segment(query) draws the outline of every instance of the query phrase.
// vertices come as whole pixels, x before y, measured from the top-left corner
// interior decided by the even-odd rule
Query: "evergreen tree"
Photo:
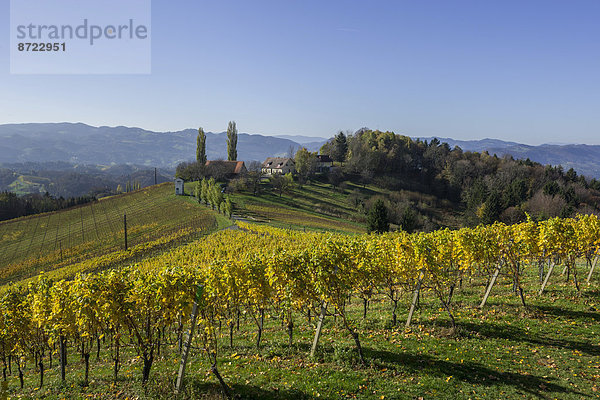
[[[499,220],[500,215],[502,211],[501,198],[500,194],[496,191],[490,192],[490,194],[484,204],[482,205],[480,219],[483,224],[492,224]]]
[[[197,199],[200,204],[201,200],[201,185],[198,181],[194,187],[194,192],[193,190],[194,195]]]
[[[230,199],[228,198],[227,198],[224,204],[225,204],[225,209],[227,214],[231,219],[233,209],[233,205]]]
[[[565,176],[566,180],[573,182],[575,182],[577,178],[577,175],[576,171],[572,168],[571,168],[566,172]]]
[[[544,185],[543,189],[543,193],[550,196],[554,196],[560,193],[560,187],[557,182],[553,180],[554,181],[549,181]]]
[[[348,150],[348,146],[346,137],[344,133],[340,131],[335,137],[331,156],[334,161],[342,162],[343,163],[346,159],[346,155]]]
[[[197,162],[202,165],[206,164],[207,159],[206,152],[206,136],[203,130],[204,129],[200,127],[198,131],[197,141],[196,158]]]
[[[204,178],[203,178],[200,185],[200,198],[204,203],[208,205],[209,203],[209,190],[208,181]]]
[[[213,204],[217,211],[221,211],[221,205],[224,201],[224,197],[222,193],[219,185],[215,183],[211,188],[212,196],[214,202]]]
[[[235,121],[230,121],[228,125],[227,132],[227,145],[228,161],[237,161],[237,139],[238,133]]]
[[[389,223],[387,210],[384,203],[382,199],[377,199],[368,214],[367,219],[367,232],[383,233],[389,231]]]
[[[400,214],[400,219],[399,224],[402,230],[406,231],[408,233],[412,233],[417,227],[418,223],[418,219],[416,213],[410,205],[406,205],[403,210],[401,216]]]
[[[216,185],[215,180],[211,177],[207,183],[207,198],[208,202],[214,210],[215,207],[216,201],[216,194],[214,188]]]

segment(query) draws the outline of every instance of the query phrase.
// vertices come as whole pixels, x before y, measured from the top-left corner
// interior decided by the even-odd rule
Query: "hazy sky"
[[[385,1],[281,0],[197,1],[157,0],[152,1],[152,73],[148,75],[9,75],[9,0],[0,0],[0,123],[69,121],[100,125],[123,125],[163,131],[202,127],[210,131],[225,131],[228,120],[236,120],[240,132],[331,137],[337,130],[355,130],[363,126],[414,136],[436,136],[463,139],[497,138],[531,144],[554,142],[600,144],[600,0],[561,0]]]

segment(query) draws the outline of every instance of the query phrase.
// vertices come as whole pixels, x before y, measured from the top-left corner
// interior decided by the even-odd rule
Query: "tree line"
[[[217,184],[213,178],[207,179],[203,178],[199,184],[198,183],[194,189],[194,195],[198,200],[199,203],[203,203],[212,207],[212,209],[231,217],[233,209],[233,205],[230,199],[224,197],[222,190],[219,184]]]
[[[0,221],[36,214],[55,211],[91,202],[96,201],[96,197],[92,195],[75,197],[70,197],[66,199],[62,197],[53,197],[47,191],[44,195],[40,194],[30,194],[21,197],[14,193],[6,191],[0,193]]]

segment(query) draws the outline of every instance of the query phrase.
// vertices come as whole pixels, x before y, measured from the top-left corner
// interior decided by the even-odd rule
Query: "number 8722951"
[[[66,43],[18,43],[17,47],[19,51],[25,51],[30,52],[28,51],[41,52],[51,52],[66,51]]]

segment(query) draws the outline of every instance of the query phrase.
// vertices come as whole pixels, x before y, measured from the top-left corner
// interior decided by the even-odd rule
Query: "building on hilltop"
[[[317,172],[328,172],[333,166],[333,161],[329,155],[317,155],[317,161],[316,168]]]
[[[294,173],[296,172],[294,160],[292,158],[280,157],[268,157],[262,164],[261,171],[262,173],[271,175],[276,174],[281,174]]]

